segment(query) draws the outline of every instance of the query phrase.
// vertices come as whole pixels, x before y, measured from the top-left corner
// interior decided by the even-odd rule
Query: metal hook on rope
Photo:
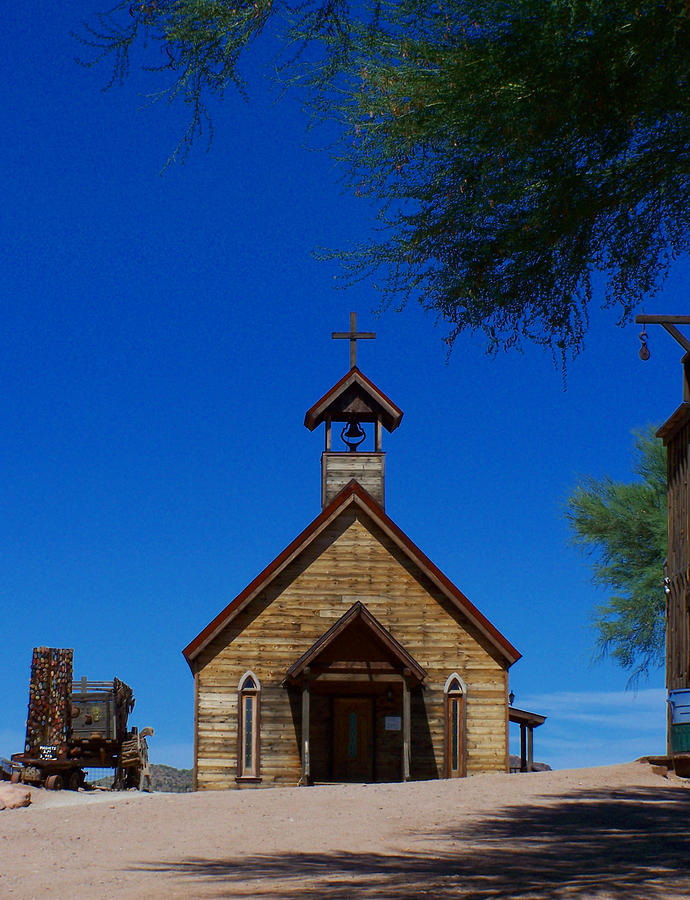
[[[642,345],[639,350],[639,356],[641,360],[645,361],[649,360],[651,354],[647,344],[647,334],[643,327],[642,331],[639,335],[640,340]]]

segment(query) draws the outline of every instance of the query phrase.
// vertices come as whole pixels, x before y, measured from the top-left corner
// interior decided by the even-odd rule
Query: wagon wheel
[[[116,767],[114,780],[111,786],[111,790],[117,791],[125,788],[126,770],[124,770],[119,761]]]
[[[84,775],[80,768],[76,770],[73,770],[68,773],[66,779],[65,786],[68,790],[77,791],[83,785]]]
[[[690,755],[686,754],[681,755],[677,755],[673,757],[673,764],[676,775],[685,778],[690,777]]]
[[[45,787],[49,790],[53,790],[57,791],[63,789],[63,780],[62,775],[58,774],[54,774],[47,777],[45,783]]]

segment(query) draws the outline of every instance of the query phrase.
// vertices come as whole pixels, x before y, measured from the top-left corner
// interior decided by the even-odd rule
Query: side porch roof
[[[508,711],[509,715],[509,721],[518,724],[533,728],[542,725],[546,720],[546,716],[532,712],[519,709],[511,706]]]

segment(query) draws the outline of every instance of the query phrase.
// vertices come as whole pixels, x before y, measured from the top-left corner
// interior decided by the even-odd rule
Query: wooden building
[[[688,481],[690,466],[690,351],[683,359],[683,401],[673,414],[658,431],[657,435],[662,438],[667,451],[668,497],[668,545],[666,569],[667,603],[666,634],[666,686],[668,690],[690,689],[690,487]]]
[[[509,770],[508,727],[508,669],[521,655],[501,633],[402,531],[385,512],[385,455],[382,449],[382,429],[393,432],[401,423],[403,412],[358,369],[351,355],[351,369],[305,415],[306,428],[324,427],[325,447],[321,462],[322,508],[316,517],[183,651],[194,676],[194,779],[198,789],[223,789],[246,785],[289,785],[339,781],[385,781],[440,778]],[[339,426],[344,450],[333,449],[332,426]],[[357,449],[367,436],[374,441],[370,450]]]

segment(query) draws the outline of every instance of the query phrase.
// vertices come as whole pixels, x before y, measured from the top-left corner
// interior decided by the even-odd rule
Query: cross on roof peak
[[[357,312],[350,312],[350,332],[332,332],[332,339],[348,339],[350,342],[350,368],[356,367],[356,343],[358,339],[374,339],[377,335],[373,332],[357,332],[356,322]]]

